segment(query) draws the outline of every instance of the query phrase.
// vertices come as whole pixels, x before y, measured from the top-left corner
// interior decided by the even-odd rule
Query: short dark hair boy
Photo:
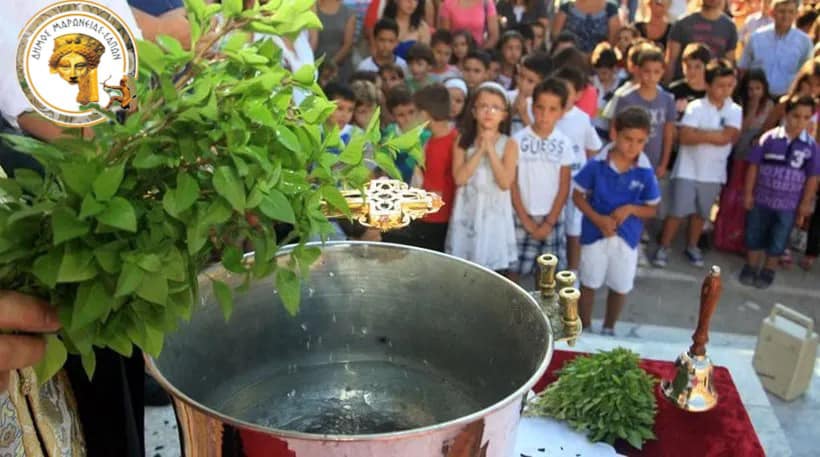
[[[449,46],[453,46],[453,35],[451,31],[444,29],[438,29],[432,34],[430,42],[430,47],[434,47],[438,44],[445,44]]]
[[[450,98],[448,89],[442,84],[434,84],[420,89],[413,95],[412,100],[415,104],[418,110],[427,112],[432,119],[436,121],[446,121],[450,119]]]
[[[428,63],[431,67],[435,65],[435,59],[431,47],[421,42],[415,42],[409,49],[406,56],[406,60],[408,64],[412,63],[419,60],[422,60]]]
[[[556,96],[560,99],[562,107],[566,105],[569,94],[565,82],[559,78],[553,77],[549,77],[544,80],[535,86],[532,97],[534,103],[543,94],[551,94]]]
[[[696,43],[691,43],[686,46],[682,54],[682,60],[696,59],[700,61],[705,65],[709,63],[712,58],[712,54],[709,48],[705,44],[698,42],[694,42]]]
[[[393,19],[384,17],[377,21],[374,27],[373,35],[377,36],[383,31],[393,31],[398,38],[400,33],[400,29],[398,23]]]
[[[714,59],[707,64],[705,74],[706,83],[711,85],[716,79],[728,76],[736,76],[736,72],[732,63],[726,59]]]
[[[624,109],[617,114],[614,119],[614,129],[617,132],[629,129],[640,129],[649,133],[651,129],[651,119],[647,110],[641,107],[633,106]]]

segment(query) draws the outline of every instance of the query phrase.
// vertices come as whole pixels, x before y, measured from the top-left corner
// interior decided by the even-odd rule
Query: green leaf
[[[241,14],[243,9],[243,0],[222,0],[222,13],[225,18],[230,18]]]
[[[82,202],[79,216],[79,219],[86,219],[89,217],[96,216],[102,212],[106,206],[96,201],[91,193],[87,193]]]
[[[140,65],[147,67],[154,73],[161,73],[164,67],[163,59],[164,53],[162,49],[151,41],[141,40],[137,40],[137,47]]]
[[[95,372],[96,366],[96,357],[95,353],[93,349],[88,351],[83,351],[81,355],[81,362],[88,379],[92,379]]]
[[[91,189],[92,183],[96,180],[97,171],[95,167],[87,163],[65,163],[60,166],[61,172],[61,178],[68,188],[78,196],[85,196]]]
[[[272,188],[269,193],[263,198],[259,206],[259,210],[266,216],[272,219],[289,223],[295,223],[295,215],[289,201],[284,194]]]
[[[95,265],[93,253],[90,249],[71,244],[67,244],[61,261],[57,278],[57,283],[69,283],[85,281],[94,277],[97,275],[97,269]]]
[[[135,211],[133,207],[129,201],[121,197],[114,197],[108,204],[105,210],[96,217],[98,221],[109,226],[130,232],[136,232],[137,227]]]
[[[293,79],[298,83],[305,85],[311,85],[315,79],[315,75],[316,71],[314,66],[310,64],[305,64],[300,67],[293,75]]]
[[[176,248],[172,248],[165,257],[163,265],[162,271],[166,278],[173,281],[182,282],[186,281],[186,274],[187,272],[186,263],[181,253]]]
[[[146,324],[145,329],[145,345],[142,349],[154,358],[159,357],[162,350],[164,339],[164,334],[161,330],[156,329],[151,326]]]
[[[218,194],[225,198],[236,211],[244,212],[245,208],[246,198],[244,186],[234,170],[226,166],[216,168],[213,177],[213,185]]]
[[[62,262],[63,253],[61,249],[51,249],[45,254],[38,257],[33,263],[32,272],[37,278],[50,288],[54,288],[57,283],[59,273],[59,269]]]
[[[107,273],[112,274],[120,272],[123,262],[121,261],[120,254],[127,246],[126,241],[114,241],[94,249],[94,255],[99,266]]]
[[[172,36],[163,34],[158,34],[155,38],[156,43],[169,53],[175,56],[183,56],[188,53],[184,49],[179,41]]]
[[[6,199],[4,196],[11,200],[15,200],[19,199],[23,195],[23,191],[21,187],[18,183],[11,179],[7,178],[0,178],[0,202]]]
[[[224,250],[222,258],[222,264],[227,270],[236,273],[244,273],[246,270],[242,262],[243,256],[242,252],[235,246],[229,245]]]
[[[30,193],[34,194],[38,194],[41,192],[43,185],[43,179],[37,172],[27,169],[16,169],[14,178],[21,187]]]
[[[336,209],[346,216],[350,217],[351,211],[347,202],[337,187],[330,185],[324,185],[320,189],[323,199],[332,207]]]
[[[291,151],[297,152],[300,150],[301,146],[296,135],[287,127],[283,125],[276,128],[277,140],[286,148]]]
[[[136,291],[138,296],[149,302],[161,305],[165,305],[168,298],[168,283],[166,278],[160,273],[145,274],[142,282]]]
[[[139,267],[148,272],[155,273],[159,272],[163,267],[162,261],[158,255],[154,254],[145,254],[140,256],[137,263]]]
[[[363,159],[364,147],[366,139],[362,134],[354,134],[350,141],[339,156],[339,160],[343,163],[353,165],[360,163]]]
[[[85,235],[90,230],[90,225],[86,222],[77,219],[69,209],[65,207],[61,207],[56,209],[52,215],[53,244],[57,245],[66,241]]]
[[[292,316],[298,314],[301,295],[301,279],[292,271],[285,268],[278,268],[276,271],[276,287],[282,299],[283,304],[288,313]]]
[[[144,272],[137,266],[129,262],[125,262],[119,275],[116,287],[115,296],[118,297],[122,297],[132,293],[143,283]]]
[[[46,344],[46,349],[44,357],[39,363],[34,366],[34,369],[39,385],[43,385],[61,370],[67,359],[67,352],[64,344],[56,335],[50,334],[45,336]]]
[[[313,247],[298,246],[293,252],[294,257],[297,259],[302,276],[308,276],[310,266],[321,256],[321,251],[318,247],[312,246]]]
[[[97,200],[106,201],[115,195],[123,179],[125,163],[121,163],[116,166],[104,169],[93,182],[93,190]]]
[[[212,280],[212,282],[214,293],[221,308],[226,322],[230,319],[234,306],[233,293],[228,285],[223,282],[216,280]]]
[[[392,157],[388,154],[381,151],[378,151],[375,156],[375,160],[380,169],[387,173],[391,177],[395,179],[401,179],[401,172],[397,167]]]
[[[74,306],[72,318],[72,326],[75,328],[81,328],[93,323],[96,321],[105,319],[113,306],[114,299],[99,279],[91,283],[85,283],[80,286],[81,289],[88,288],[89,290],[87,294],[82,294],[78,293]],[[82,296],[83,300],[79,300]]]

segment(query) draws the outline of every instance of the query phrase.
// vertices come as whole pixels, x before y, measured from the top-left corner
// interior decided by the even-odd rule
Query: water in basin
[[[232,379],[226,384],[232,387],[217,390],[204,403],[231,417],[271,428],[317,434],[360,435],[393,432],[424,427],[459,418],[482,409],[498,399],[481,399],[469,386],[434,368],[425,362],[419,363],[382,360],[364,360],[305,366],[290,365],[286,369],[257,371],[242,379]]]

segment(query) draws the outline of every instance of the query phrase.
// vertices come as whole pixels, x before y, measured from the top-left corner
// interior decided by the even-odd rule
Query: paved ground
[[[816,364],[814,378],[807,394],[791,402],[783,402],[772,395],[764,393],[750,363],[761,322],[775,303],[780,303],[820,321],[820,269],[807,273],[795,266],[791,271],[778,272],[774,286],[764,291],[740,285],[736,276],[743,264],[741,257],[710,250],[706,255],[707,267],[712,264],[720,266],[724,276],[722,297],[712,322],[712,358],[716,364],[729,367],[735,379],[758,434],[770,457],[812,457],[817,455],[816,442],[817,424],[820,420],[820,359]],[[707,269],[691,267],[682,255],[682,247],[671,253],[670,266],[663,270],[650,267],[640,269],[635,290],[629,297],[614,339],[589,334],[578,347],[589,349],[619,345],[635,348],[643,357],[673,359],[679,351],[685,349],[697,319],[699,289]],[[173,415],[169,408],[148,408],[146,418],[147,457],[178,457],[179,452]],[[594,316],[597,320],[603,317],[605,293],[598,295]],[[521,282],[529,287],[533,283],[530,277]],[[601,323],[595,322],[592,330],[598,329]]]

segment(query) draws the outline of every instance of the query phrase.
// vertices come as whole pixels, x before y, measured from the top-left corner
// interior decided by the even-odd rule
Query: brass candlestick
[[[578,303],[580,296],[579,291],[573,287],[575,280],[575,274],[569,271],[563,271],[556,274],[556,270],[558,263],[558,258],[551,254],[544,254],[537,258],[538,269],[537,284],[538,290],[531,293],[539,302],[542,309],[549,319],[552,328],[555,341],[566,341],[571,347],[583,329],[578,314]]]
[[[537,262],[540,272],[538,284],[542,299],[551,300],[556,300],[556,286],[555,275],[559,258],[551,254],[543,254],[537,258]]]
[[[411,221],[436,212],[445,205],[442,199],[438,194],[415,188],[410,187],[403,181],[385,178],[370,180],[364,192],[357,190],[345,190],[341,192],[347,202],[352,214],[352,219],[367,227],[375,228],[383,231],[387,231],[408,226]],[[346,216],[325,203],[323,209],[328,218],[340,218]]]
[[[561,312],[563,328],[563,333],[569,346],[574,346],[577,337],[581,331],[581,322],[578,313],[578,304],[580,297],[580,291],[572,287],[564,287],[559,290],[559,305]]]
[[[555,276],[555,278],[557,285],[557,290],[560,292],[562,289],[575,287],[575,283],[577,278],[575,273],[568,270],[558,272]]]
[[[720,267],[712,266],[709,274],[705,279],[701,288],[699,318],[697,328],[692,337],[693,343],[687,352],[681,354],[676,361],[676,373],[674,379],[662,381],[660,387],[665,397],[681,409],[692,412],[703,412],[712,408],[717,404],[718,396],[712,381],[713,367],[711,360],[706,354],[706,347],[710,321],[719,300],[722,288],[720,273]]]

